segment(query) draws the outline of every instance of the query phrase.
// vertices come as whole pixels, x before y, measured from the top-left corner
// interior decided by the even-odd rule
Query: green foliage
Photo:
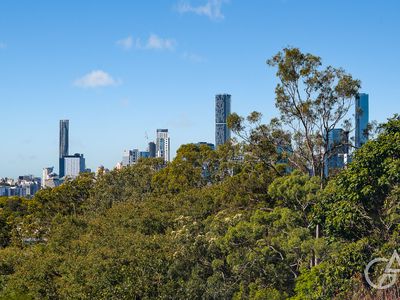
[[[396,116],[383,126],[381,134],[374,140],[368,142],[356,152],[353,162],[329,184],[326,190],[325,202],[323,208],[326,225],[326,233],[331,236],[342,237],[348,239],[357,239],[373,234],[390,236],[399,224],[398,213],[398,198],[400,179],[400,119]]]
[[[372,258],[390,255],[400,242],[400,118],[396,116],[380,127],[380,134],[356,152],[353,162],[335,177],[326,181],[318,176],[309,176],[299,164],[292,173],[287,167],[291,151],[275,146],[289,138],[280,128],[277,119],[266,125],[260,124],[261,114],[254,112],[246,120],[234,114],[229,124],[237,131],[244,131],[244,121],[253,126],[243,141],[226,143],[214,151],[207,146],[185,145],[180,148],[174,161],[165,165],[161,159],[142,159],[136,165],[98,175],[84,174],[55,188],[42,190],[29,200],[20,198],[0,198],[0,299],[257,299],[371,299],[376,294],[362,280],[363,269]],[[320,62],[318,57],[303,54],[294,49],[287,49],[285,58],[281,55],[274,58],[281,79],[291,81],[306,77],[314,83]],[[354,92],[347,87],[355,82],[340,72],[341,80],[334,85],[337,96],[347,97]],[[301,110],[310,111],[314,107],[307,103]],[[317,228],[321,230],[321,235],[315,236]]]

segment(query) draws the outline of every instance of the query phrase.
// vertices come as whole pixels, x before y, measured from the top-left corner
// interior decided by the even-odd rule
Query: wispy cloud
[[[168,38],[162,38],[155,34],[150,34],[150,35],[147,40],[143,43],[139,38],[135,42],[135,46],[137,49],[154,50],[167,50],[171,51],[175,49],[176,45],[176,41],[174,39]]]
[[[125,50],[129,50],[134,47],[135,49],[144,50],[167,50],[171,51],[175,49],[177,44],[175,40],[171,38],[162,38],[155,34],[150,34],[148,38],[143,41],[139,38],[134,39],[131,35],[127,37],[117,41],[116,44],[120,47]]]
[[[188,52],[184,52],[182,55],[182,58],[185,60],[196,63],[201,63],[206,61],[206,59],[202,56],[199,55],[195,53]]]
[[[197,6],[193,6],[190,2],[182,0],[177,6],[177,11],[180,13],[194,13],[201,16],[206,16],[213,20],[219,20],[224,19],[224,16],[222,12],[222,5],[225,3],[229,2],[229,0],[208,0],[202,5]]]
[[[133,40],[132,36],[128,36],[128,37],[121,39],[116,42],[116,44],[125,50],[128,50],[132,48],[133,44]]]
[[[0,49],[5,49],[7,46],[7,44],[3,42],[0,42]]]
[[[74,81],[74,85],[79,87],[86,88],[92,88],[101,87],[114,86],[120,83],[120,81],[119,80],[115,80],[112,76],[105,72],[101,70],[95,70]]]

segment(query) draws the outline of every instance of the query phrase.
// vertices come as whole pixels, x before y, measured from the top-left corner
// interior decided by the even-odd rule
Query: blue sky
[[[94,169],[101,164],[111,168],[120,160],[124,149],[146,148],[146,131],[150,140],[154,139],[156,128],[169,128],[173,153],[181,144],[202,141],[214,142],[214,94],[219,93],[232,93],[232,110],[243,115],[255,110],[262,112],[266,120],[277,115],[274,103],[275,70],[267,68],[265,61],[285,46],[295,46],[322,57],[324,63],[342,67],[362,81],[362,91],[370,94],[370,118],[381,122],[400,110],[399,88],[400,50],[400,1],[339,0],[335,1],[289,0],[186,0],[135,1],[131,0],[66,0],[62,1],[0,0],[0,9],[0,177],[14,177],[24,174],[40,175],[42,167],[57,166],[58,152],[58,120],[70,119],[70,153],[84,153],[89,167]]]

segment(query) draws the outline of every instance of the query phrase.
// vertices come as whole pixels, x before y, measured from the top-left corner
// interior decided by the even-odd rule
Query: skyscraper
[[[220,145],[225,143],[226,141],[230,139],[231,135],[230,130],[227,125],[227,119],[231,112],[231,95],[227,94],[220,94],[215,96],[215,116],[216,120],[215,137],[215,144],[217,148]]]
[[[156,156],[164,159],[164,162],[169,162],[170,160],[170,137],[169,139],[168,129],[157,129],[156,148]]]
[[[356,96],[355,103],[355,147],[360,148],[364,144],[365,144],[368,139],[368,134],[369,112],[369,94],[361,93]]]
[[[65,174],[64,161],[63,157],[68,156],[69,150],[69,120],[60,120],[60,124],[59,143],[59,176],[60,178],[64,176]]]
[[[335,169],[341,169],[345,167],[345,161],[347,158],[349,146],[348,145],[349,139],[349,135],[347,131],[345,131],[341,128],[333,128],[328,134],[328,152],[329,150],[328,156],[325,161],[325,168],[324,172],[326,177],[329,175],[329,171]]]

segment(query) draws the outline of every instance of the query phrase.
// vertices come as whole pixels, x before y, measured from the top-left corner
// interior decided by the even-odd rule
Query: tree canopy
[[[381,299],[396,295],[398,285],[385,292],[373,290],[363,280],[363,269],[373,257],[389,257],[400,242],[400,117],[396,115],[380,127],[379,135],[356,151],[352,162],[335,176],[326,179],[290,163],[282,141],[294,138],[281,127],[278,120],[262,125],[260,113],[253,113],[246,119],[234,114],[229,124],[244,138],[239,142],[231,141],[215,150],[208,147],[191,144],[181,146],[175,159],[165,166],[160,159],[142,159],[137,164],[96,176],[86,173],[55,188],[41,190],[31,200],[14,197],[0,197],[0,299],[275,299]],[[278,67],[278,77],[285,81],[309,80],[313,93],[327,92],[323,96],[305,100],[310,111],[318,108],[322,101],[346,99],[355,92],[359,84],[340,70],[328,68],[321,71],[319,58],[287,49],[270,63]],[[282,85],[276,94],[283,99],[288,91]],[[325,76],[333,76],[337,81],[317,82]],[[321,234],[317,237],[314,232],[319,225]],[[293,152],[301,150],[294,146]],[[292,109],[281,104],[283,109]]]

